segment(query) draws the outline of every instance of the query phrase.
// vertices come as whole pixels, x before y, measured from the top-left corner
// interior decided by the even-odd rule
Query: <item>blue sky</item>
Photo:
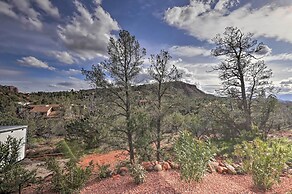
[[[219,63],[219,59],[210,56],[210,50],[215,47],[210,40],[218,33],[222,33],[227,26],[237,26],[245,32],[252,32],[259,42],[264,42],[270,49],[265,57],[266,65],[274,71],[272,80],[276,87],[280,89],[278,96],[283,99],[292,99],[292,35],[289,29],[292,23],[292,1],[288,0],[156,0],[97,0],[93,1],[85,0],[0,0],[0,85],[16,85],[22,92],[43,91],[53,91],[89,88],[89,84],[85,82],[80,72],[81,68],[89,69],[91,65],[105,60],[107,56],[106,48],[109,37],[116,36],[120,29],[126,29],[138,39],[141,45],[147,49],[147,57],[145,57],[145,64],[149,64],[148,55],[157,53],[162,49],[168,50],[172,56],[171,64],[175,64],[180,71],[184,73],[183,81],[195,84],[205,92],[212,93],[221,86],[217,72],[207,72],[215,65]],[[142,73],[139,81],[144,81]]]

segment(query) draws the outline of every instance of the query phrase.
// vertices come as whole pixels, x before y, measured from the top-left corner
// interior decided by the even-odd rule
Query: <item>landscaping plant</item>
[[[146,174],[146,170],[139,164],[136,163],[130,166],[130,173],[133,178],[135,183],[137,184],[141,184],[141,183],[145,182]]]
[[[186,131],[182,131],[184,132],[181,132],[179,137],[176,143],[174,148],[176,156],[176,159],[180,166],[181,176],[181,178],[187,181],[195,180],[196,181],[200,181],[206,171],[208,162],[211,158],[213,154],[213,152],[210,144],[208,141],[206,142],[200,140],[194,139],[190,133]]]
[[[18,193],[21,193],[22,188],[32,183],[36,182],[36,172],[27,170],[18,162],[20,145],[21,145],[21,140],[18,140],[9,136],[6,141],[7,142],[0,142],[0,193],[12,193],[18,191]]]
[[[72,160],[66,163],[64,168],[62,168],[54,158],[50,158],[46,163],[48,169],[53,172],[53,174],[51,182],[53,190],[60,193],[65,194],[73,193],[80,190],[84,185],[89,178],[91,174],[93,167],[92,163],[88,166],[84,168],[78,166],[76,162]]]
[[[272,188],[273,184],[280,181],[280,176],[284,167],[285,163],[292,157],[291,153],[292,147],[291,142],[290,144],[286,141],[282,139],[263,141],[258,138],[251,142],[244,141],[241,145],[237,145],[235,148],[235,155],[239,157],[242,161],[244,170],[252,174],[254,184],[260,189],[266,190]]]
[[[98,168],[99,168],[98,177],[101,179],[110,177],[112,173],[110,169],[110,165],[109,164],[103,165],[103,164],[101,165],[97,164]]]

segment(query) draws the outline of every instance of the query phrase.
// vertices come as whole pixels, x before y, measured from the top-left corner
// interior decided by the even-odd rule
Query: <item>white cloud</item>
[[[22,74],[23,74],[23,72],[16,70],[5,69],[1,68],[0,75],[1,79],[2,78],[13,76],[18,76]]]
[[[174,56],[185,57],[204,56],[210,56],[210,50],[201,47],[187,46],[172,46],[169,50],[171,54],[176,55]]]
[[[42,68],[50,70],[55,70],[55,68],[48,65],[47,63],[40,60],[32,56],[28,56],[30,57],[23,57],[22,59],[16,60],[21,64],[27,66],[39,68]]]
[[[214,90],[220,88],[220,81],[216,72],[211,72],[209,71],[213,68],[211,67],[217,65],[214,63],[192,63],[186,62],[182,59],[180,58],[176,60],[171,60],[170,65],[170,66],[175,65],[180,73],[183,73],[181,81],[183,81],[189,83],[194,84],[200,89],[208,93],[214,93]]]
[[[120,30],[117,22],[111,18],[110,14],[104,10],[101,6],[97,5],[96,6],[93,13],[91,13],[79,2],[75,0],[75,4],[77,11],[72,18],[70,22],[63,26],[59,25],[58,28],[58,33],[59,37],[65,46],[66,47],[77,54],[81,59],[92,59],[98,56],[102,57],[106,55],[106,53],[109,37],[111,36],[111,32],[115,30]]]
[[[59,61],[66,64],[72,64],[77,61],[76,60],[70,53],[69,53],[65,51],[49,51],[48,54],[49,55],[53,56]]]
[[[191,35],[201,40],[209,40],[214,37],[218,33],[223,33],[226,26],[236,26],[247,32],[251,32],[258,36],[268,37],[292,43],[292,37],[290,31],[286,28],[292,22],[292,3],[286,4],[285,6],[274,2],[273,4],[267,4],[259,8],[255,8],[249,3],[242,6],[241,7],[237,6],[236,0],[224,1],[220,1],[216,3],[214,9],[214,4],[212,1],[190,0],[190,4],[186,6],[169,8],[165,12],[165,21],[170,25],[187,31]],[[230,9],[230,6],[236,6]],[[227,4],[223,2],[228,2]]]
[[[13,18],[15,19],[19,18],[18,17],[15,12],[14,12],[12,8],[13,8],[13,6],[5,2],[1,1],[0,2],[0,13]]]
[[[17,9],[19,13],[18,16],[19,20],[24,24],[28,25],[38,30],[42,29],[43,25],[39,18],[40,16],[40,14],[31,7],[30,1],[23,0],[23,1],[16,0],[12,0],[12,4],[15,6],[13,8]]]
[[[37,11],[35,10],[33,6],[33,2],[35,2],[37,6],[51,16],[56,17],[60,17],[58,9],[52,5],[52,3],[48,0],[12,0],[7,3],[3,1],[0,1],[0,14],[8,16],[21,22],[21,23],[25,25],[24,27],[33,29],[40,30],[43,28],[43,24],[41,20],[41,14]]]
[[[67,75],[72,75],[70,76],[74,75],[81,74],[81,71],[79,70],[70,68],[69,70],[63,70],[62,72],[66,74]]]
[[[60,16],[58,8],[53,6],[51,2],[48,0],[34,0],[41,9],[50,15],[54,17],[59,18]]]
[[[102,0],[94,0],[94,2],[97,6],[98,5],[102,4]]]
[[[292,61],[292,53],[284,53],[276,55],[271,55],[264,58],[266,62],[267,61]]]

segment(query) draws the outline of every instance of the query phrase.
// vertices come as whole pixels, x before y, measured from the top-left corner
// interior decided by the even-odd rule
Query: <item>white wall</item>
[[[9,131],[1,132],[0,135],[0,140],[1,142],[5,142],[8,136],[10,136],[19,140],[19,139],[23,139],[22,140],[20,147],[19,154],[19,159],[17,160],[21,160],[24,159],[25,155],[25,147],[27,138],[26,136],[27,132],[27,128],[25,127],[21,129],[16,129]]]

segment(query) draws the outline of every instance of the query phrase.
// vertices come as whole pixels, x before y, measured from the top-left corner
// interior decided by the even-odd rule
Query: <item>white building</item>
[[[19,140],[21,139],[21,143],[19,151],[19,159],[17,160],[21,160],[24,159],[25,155],[25,148],[27,140],[27,126],[0,126],[0,142],[4,142],[7,140],[8,136],[10,136]]]

